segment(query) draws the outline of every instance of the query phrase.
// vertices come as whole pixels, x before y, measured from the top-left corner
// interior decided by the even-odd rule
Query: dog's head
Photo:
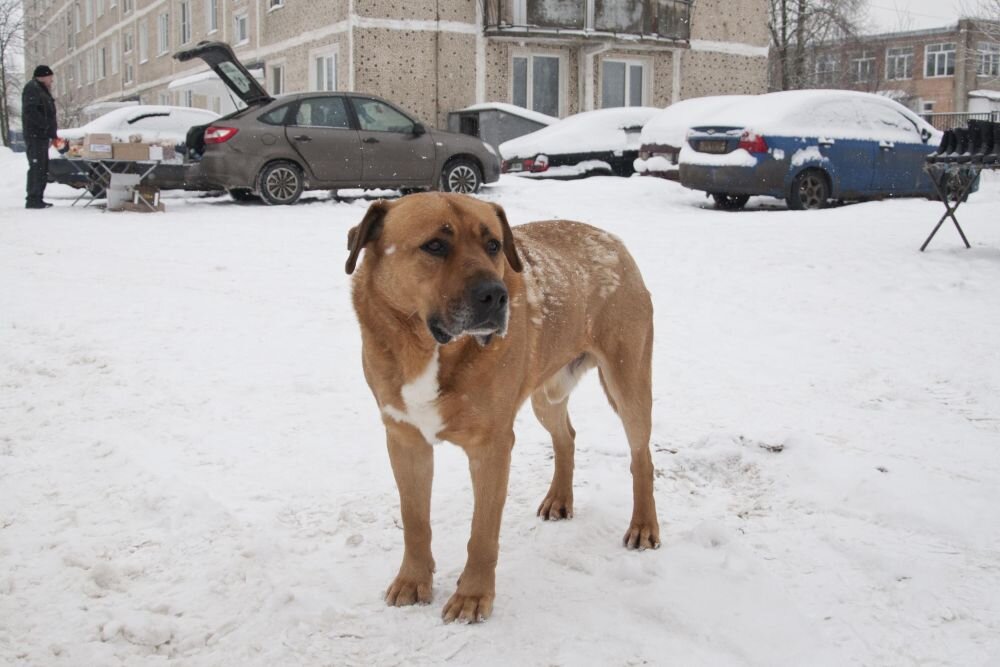
[[[420,317],[436,341],[444,344],[464,334],[472,335],[484,346],[494,334],[505,335],[510,301],[503,274],[509,269],[520,273],[522,266],[504,210],[498,205],[484,202],[464,195],[429,193],[410,195],[394,202],[379,201],[372,204],[361,223],[349,231],[348,239],[349,257],[345,267],[348,275],[354,272],[361,249],[366,249],[365,270],[370,272],[370,285],[399,312]]]

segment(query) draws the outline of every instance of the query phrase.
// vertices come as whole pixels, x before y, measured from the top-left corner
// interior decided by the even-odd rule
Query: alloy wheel
[[[273,169],[267,174],[265,185],[269,195],[275,200],[284,202],[292,199],[299,189],[299,176],[292,168],[281,166]]]
[[[474,193],[478,187],[479,181],[478,175],[473,168],[465,164],[460,164],[451,169],[448,173],[447,180],[448,189],[450,192],[467,193],[465,194]]]

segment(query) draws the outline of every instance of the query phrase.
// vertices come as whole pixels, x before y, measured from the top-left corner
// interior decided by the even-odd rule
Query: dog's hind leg
[[[651,370],[653,335],[651,322],[644,335],[638,338],[617,339],[615,343],[599,353],[598,364],[601,383],[611,404],[622,420],[630,448],[633,485],[633,513],[629,528],[622,541],[627,548],[656,548],[660,546],[659,529],[653,492],[654,473],[649,444],[651,432],[652,401]]]
[[[573,517],[573,472],[574,468],[575,432],[570,422],[568,412],[568,395],[556,403],[550,402],[544,387],[537,390],[532,396],[532,406],[538,419],[552,437],[555,463],[550,489],[538,509],[536,514],[546,520],[568,519]]]

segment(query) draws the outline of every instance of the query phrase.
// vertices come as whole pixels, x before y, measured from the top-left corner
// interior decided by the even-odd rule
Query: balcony
[[[688,40],[690,36],[690,21],[692,0],[485,0],[484,31],[487,36],[527,36],[604,37],[675,42]]]

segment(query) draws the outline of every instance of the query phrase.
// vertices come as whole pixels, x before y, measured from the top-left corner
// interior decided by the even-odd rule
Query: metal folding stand
[[[140,177],[140,183],[152,174],[159,165],[158,161],[141,162],[121,160],[87,159],[80,159],[79,162],[87,180],[87,186],[70,205],[74,206],[85,197],[89,197],[84,205],[85,208],[92,204],[96,199],[105,194],[110,185],[112,175],[116,173],[137,173]]]
[[[955,215],[955,211],[966,200],[971,189],[977,180],[983,165],[976,164],[932,163],[924,167],[945,207],[946,211],[919,250],[924,251],[946,219],[950,217],[967,249],[971,247]]]

